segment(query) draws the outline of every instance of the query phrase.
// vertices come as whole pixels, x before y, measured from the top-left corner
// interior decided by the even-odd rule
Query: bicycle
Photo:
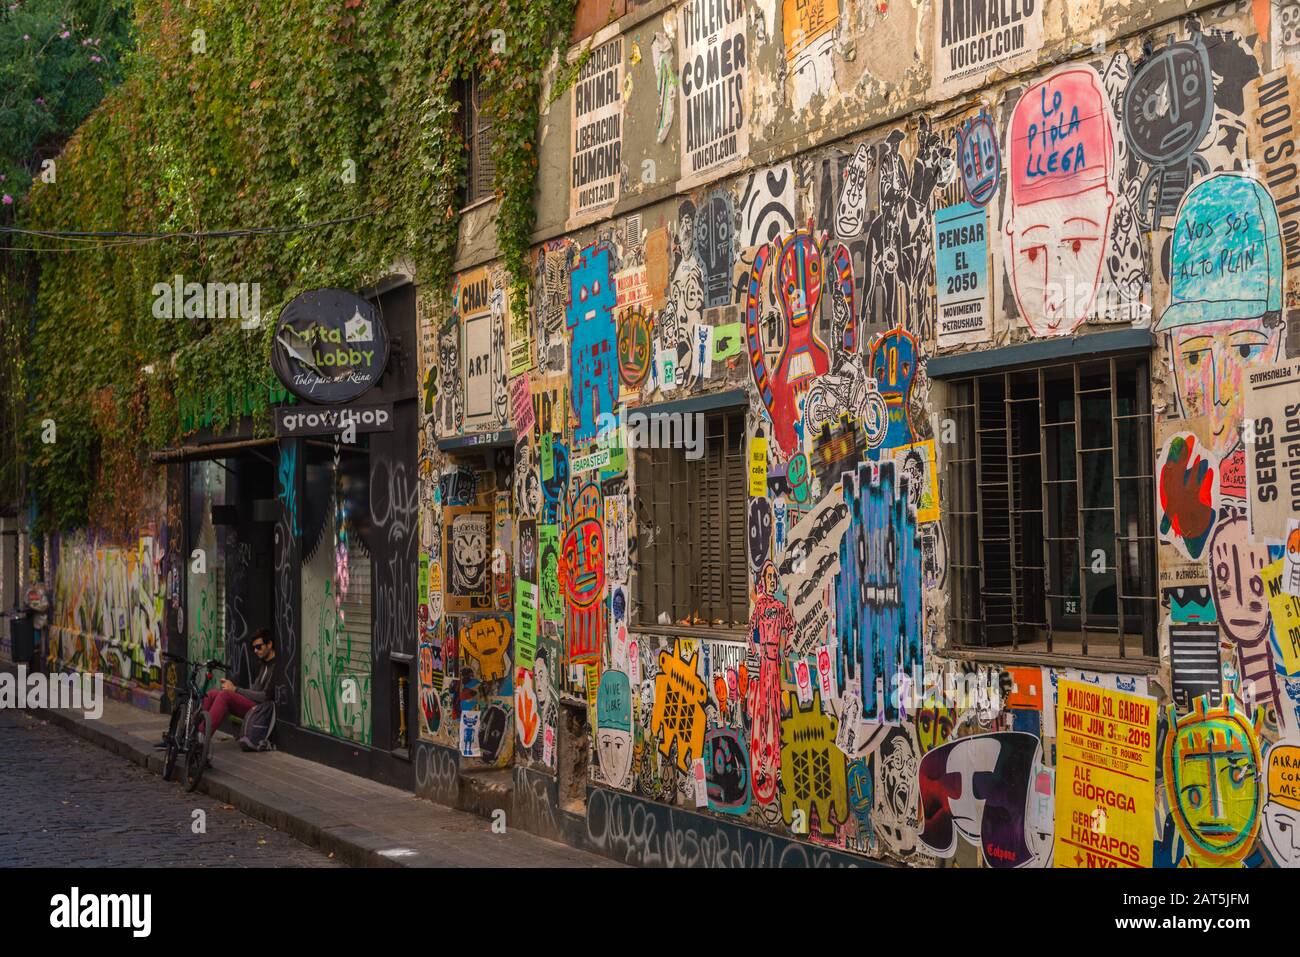
[[[183,755],[182,776],[187,793],[195,790],[208,763],[213,729],[209,728],[209,715],[202,707],[203,693],[215,670],[227,670],[221,662],[214,660],[192,663],[179,656],[165,654],[164,657],[178,662],[190,668],[185,688],[179,692],[173,707],[166,739],[166,752],[163,769],[163,780],[171,781],[178,757]],[[206,672],[203,684],[199,684],[199,674],[205,668]]]

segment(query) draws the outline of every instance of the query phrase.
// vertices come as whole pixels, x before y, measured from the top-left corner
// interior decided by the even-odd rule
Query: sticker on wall
[[[1292,868],[1300,866],[1300,845],[1297,841],[1297,828],[1300,824],[1300,747],[1289,744],[1276,744],[1267,753],[1267,793],[1262,812],[1261,840],[1274,866]]]
[[[1252,541],[1263,543],[1281,543],[1288,535],[1288,520],[1293,516],[1300,516],[1300,360],[1293,359],[1249,374],[1246,381],[1245,415],[1253,432],[1252,453],[1246,456],[1246,480]]]
[[[1095,70],[1085,65],[1061,70],[1031,85],[1015,104],[1007,129],[1008,183],[1010,191],[1004,214],[1003,259],[1020,317],[1035,336],[1069,335],[1094,312],[1115,204],[1115,123],[1110,101]]]
[[[896,449],[893,454],[898,475],[907,479],[908,503],[915,512],[917,522],[921,524],[940,521],[939,487],[935,443],[932,439],[921,443]]]
[[[1225,457],[1240,442],[1247,377],[1277,361],[1282,352],[1283,252],[1276,205],[1264,185],[1243,175],[1222,173],[1198,181],[1183,198],[1176,217],[1171,253],[1169,302],[1154,331],[1166,334],[1180,413],[1186,418],[1204,417],[1208,424],[1202,445],[1216,457]]]
[[[1234,698],[1226,695],[1219,707],[1209,707],[1203,698],[1193,702],[1194,712],[1180,719],[1171,705],[1167,710],[1169,727],[1164,739],[1163,771],[1167,800],[1175,824],[1187,850],[1183,866],[1221,867],[1238,865],[1253,847],[1260,825],[1261,791],[1264,785],[1258,733],[1263,711],[1257,711],[1254,722],[1241,713]],[[1150,849],[1149,832],[1145,848]],[[1151,864],[1148,855],[1143,866]]]
[[[491,510],[468,507],[449,507],[444,509],[445,549],[448,565],[445,605],[448,611],[461,612],[491,608],[491,587],[490,564],[493,514]]]
[[[835,41],[840,20],[838,0],[783,0],[782,15],[788,80],[792,90],[792,105],[797,112],[803,110],[816,95],[828,96],[835,91],[834,62]]]
[[[1300,75],[1294,65],[1288,64],[1252,80],[1245,86],[1246,114],[1250,119],[1248,130],[1248,155],[1254,160],[1256,176],[1280,204],[1278,211],[1285,258],[1290,271],[1286,281],[1289,291],[1300,292],[1300,232],[1300,209],[1294,201],[1295,157],[1281,143],[1294,143],[1300,136]],[[1206,70],[1206,87],[1213,83],[1213,75]]]
[[[961,125],[957,132],[960,171],[965,195],[968,202],[978,207],[987,207],[995,194],[1002,173],[1000,148],[993,120],[987,110],[981,109],[978,114]]]
[[[1217,471],[1214,460],[1199,443],[1195,433],[1183,430],[1169,437],[1160,452],[1157,463],[1159,514],[1158,530],[1161,541],[1172,545],[1187,559],[1200,560],[1216,521],[1218,498]]]
[[[749,453],[749,495],[754,498],[765,497],[767,492],[767,440],[764,436],[758,435],[750,438]]]
[[[1300,674],[1300,599],[1295,590],[1288,591],[1286,586],[1300,590],[1300,562],[1295,560],[1296,552],[1300,552],[1300,541],[1288,541],[1288,555],[1261,569],[1260,575],[1272,614],[1273,631],[1286,673],[1290,675]],[[1300,540],[1300,533],[1292,537]]]
[[[992,335],[987,239],[987,213],[983,207],[967,202],[935,211],[936,285],[938,309],[938,346],[944,348],[959,344],[986,342]]]
[[[919,767],[921,806],[924,826],[919,838],[922,844],[938,857],[950,858],[955,854],[958,836],[980,849],[985,865],[992,868],[1013,868],[1027,865],[1036,857],[1029,843],[1026,816],[1040,750],[1036,735],[1016,732],[1000,732],[967,736],[932,749],[922,756]]]

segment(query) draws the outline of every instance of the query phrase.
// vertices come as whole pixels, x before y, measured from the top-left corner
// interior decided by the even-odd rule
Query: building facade
[[[388,409],[384,424],[343,443],[333,427],[211,430],[211,409],[182,410],[198,430],[184,447],[158,451],[154,516],[125,544],[74,533],[51,541],[43,556],[53,599],[43,653],[51,666],[108,671],[118,695],[157,709],[180,679],[161,652],[219,658],[246,675],[251,633],[269,627],[278,646],[281,746],[598,852],[645,865],[1290,866],[1300,797],[1300,377],[1300,186],[1296,164],[1300,7],[1293,3],[853,2],[849,0],[622,0],[581,3],[570,58],[577,76],[543,111],[528,308],[512,302],[489,197],[464,208],[449,305],[401,269],[363,294],[387,329],[390,358],[362,404]]]
[[[1297,490],[1283,461],[1297,438],[1293,270],[1296,249],[1294,6],[1239,3],[1188,11],[1165,4],[878,4],[689,2],[620,6],[621,18],[574,45],[578,79],[545,113],[529,312],[512,311],[485,207],[465,211],[454,308],[421,314],[419,729],[428,791],[483,768],[512,768],[516,803],[560,807],[540,827],[638,863],[853,860],[998,866],[1290,864],[1298,700],[1294,586],[1278,587]]]

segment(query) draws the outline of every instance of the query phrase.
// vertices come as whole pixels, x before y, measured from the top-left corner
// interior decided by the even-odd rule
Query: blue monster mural
[[[840,572],[836,577],[836,621],[839,637],[837,670],[841,687],[856,679],[862,691],[862,718],[879,722],[883,716],[875,691],[877,679],[883,681],[884,721],[898,721],[899,709],[893,691],[893,676],[922,665],[920,544],[914,512],[908,507],[906,490],[891,461],[882,464],[860,463],[856,471],[843,473],[844,497],[850,512],[850,524],[840,544]]]
[[[611,275],[611,249],[603,243],[584,247],[570,276],[569,300],[565,308],[566,324],[570,334],[571,385],[570,392],[572,404],[577,417],[574,439],[579,444],[595,441],[597,435],[597,421],[600,414],[614,414],[617,383],[615,356],[616,331],[613,316],[616,294]]]

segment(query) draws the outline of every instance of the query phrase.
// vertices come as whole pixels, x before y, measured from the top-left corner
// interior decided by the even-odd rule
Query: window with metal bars
[[[484,98],[481,79],[476,73],[459,82],[459,96],[464,143],[468,152],[463,205],[467,206],[492,196],[495,167],[492,152],[494,129],[492,122],[483,115],[482,106]]]
[[[1019,652],[1118,658],[1155,656],[1158,601],[1154,505],[1152,414],[1147,356],[1127,355],[947,380],[946,428],[951,430],[943,447],[946,538],[948,542],[949,636],[954,647],[1008,649]]]
[[[704,424],[703,456],[690,460],[685,448],[641,448],[636,451],[637,566],[636,571],[637,621],[644,627],[662,626],[664,613],[672,625],[734,630],[746,627],[749,615],[746,509],[745,409],[740,407],[701,413]]]

